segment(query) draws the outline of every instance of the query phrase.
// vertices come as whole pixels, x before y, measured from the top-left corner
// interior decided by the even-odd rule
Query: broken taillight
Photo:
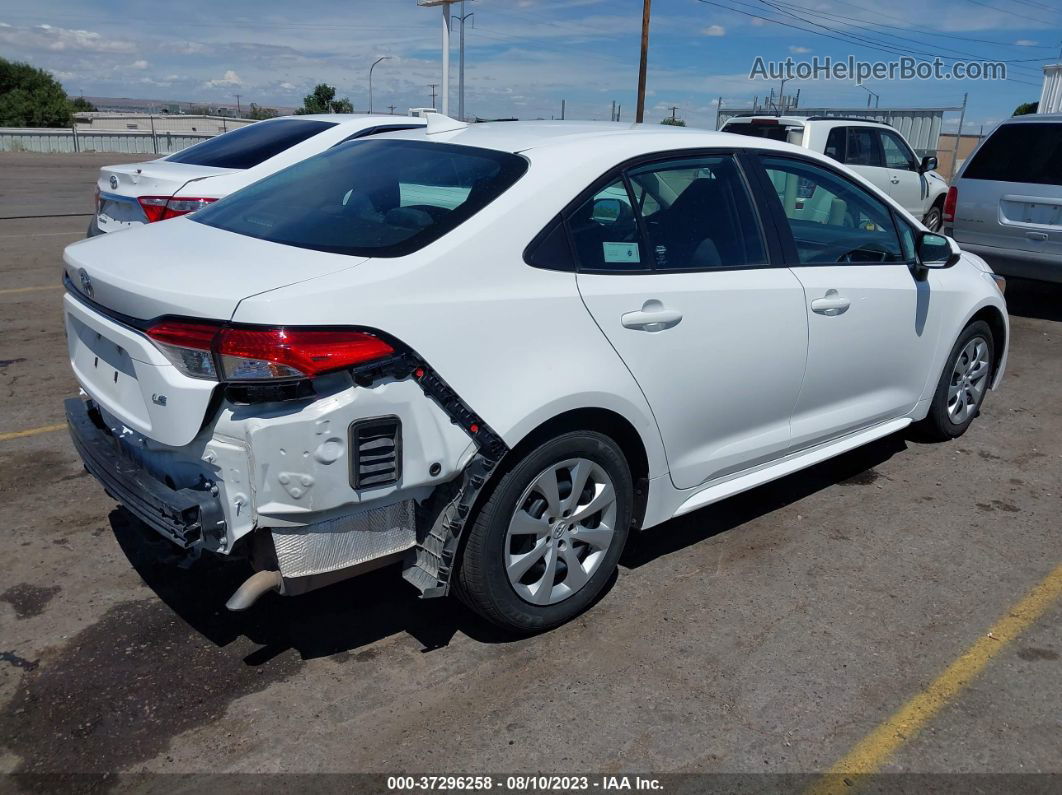
[[[142,196],[137,199],[149,223],[160,221],[188,214],[200,209],[208,204],[215,202],[217,198],[195,197]]]
[[[306,378],[376,360],[395,352],[390,344],[367,332],[348,330],[326,330],[291,328],[236,328],[206,323],[179,321],[163,321],[145,331],[156,345],[179,370],[192,377],[231,381],[261,381]]]

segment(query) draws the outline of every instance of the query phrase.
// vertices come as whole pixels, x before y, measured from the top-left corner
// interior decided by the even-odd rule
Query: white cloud
[[[1038,42],[1036,41],[1025,39],[1019,39],[1014,42],[1014,45],[1019,46],[1028,47],[1037,46]]]
[[[107,38],[96,32],[84,30],[61,28],[46,24],[30,27],[15,27],[5,24],[0,29],[0,41],[30,51],[117,53],[128,53],[137,51],[136,45],[132,42],[116,38]]]
[[[717,24],[713,24],[703,29],[703,35],[711,37],[721,37],[726,35],[726,28]]]
[[[129,65],[131,69],[144,70],[149,68],[149,64],[147,60],[142,59],[138,59]]]
[[[804,54],[809,53],[812,51],[810,48],[802,46],[793,45],[788,48],[790,53],[795,54]]]
[[[205,84],[206,87],[214,88],[234,86],[242,86],[243,82],[239,75],[234,70],[227,70],[222,78],[209,80]]]

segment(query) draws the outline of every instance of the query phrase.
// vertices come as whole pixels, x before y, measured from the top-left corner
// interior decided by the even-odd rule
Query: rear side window
[[[869,127],[848,127],[847,148],[845,163],[849,165],[872,166],[880,167],[884,165],[878,141],[877,129]]]
[[[287,149],[335,125],[326,121],[291,119],[281,119],[273,121],[265,121],[245,126],[197,144],[169,157],[168,161],[194,165],[236,169],[247,169],[257,165]]]
[[[614,271],[651,271],[708,270],[765,265],[766,258],[756,214],[736,164],[729,154],[680,159],[637,167],[627,172],[627,183],[620,178],[598,191],[568,216],[572,239],[581,270]]]
[[[835,127],[830,130],[824,152],[824,154],[840,162],[845,162],[846,152],[846,148],[847,128],[841,127]]]
[[[758,123],[738,122],[724,125],[723,132],[735,133],[751,137],[757,137],[800,145],[803,137],[803,126],[788,126],[775,123]]]
[[[963,179],[974,179],[1039,184],[1062,185],[1062,123],[1020,123],[1003,125],[996,130],[980,148],[962,174]]]
[[[193,216],[194,221],[243,235],[300,248],[370,257],[396,257],[412,253],[446,234],[498,197],[527,171],[527,160],[510,153],[464,146],[419,141],[363,139],[338,146],[281,171],[202,209]]]

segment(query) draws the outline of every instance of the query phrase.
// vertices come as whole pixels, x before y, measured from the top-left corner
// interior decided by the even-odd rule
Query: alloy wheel
[[[522,599],[536,605],[552,605],[571,597],[587,583],[600,566],[614,540],[617,511],[617,496],[612,480],[601,466],[585,458],[573,458],[552,465],[535,477],[523,493],[510,520],[504,548],[504,564],[512,587]]]
[[[987,385],[990,368],[989,361],[989,344],[983,337],[975,336],[962,349],[954,362],[948,391],[947,410],[949,418],[954,424],[959,425],[966,421],[977,410]]]

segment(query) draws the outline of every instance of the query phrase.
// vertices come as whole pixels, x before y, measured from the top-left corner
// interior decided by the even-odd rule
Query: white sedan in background
[[[965,432],[1004,371],[1009,332],[1002,283],[981,260],[926,229],[896,202],[831,158],[780,142],[670,127],[563,122],[466,124],[431,115],[427,129],[377,135],[334,147],[183,219],[73,244],[65,250],[65,310],[70,361],[87,398],[66,401],[72,436],[88,470],[136,516],[181,547],[245,558],[255,570],[228,603],[241,610],[270,589],[292,595],[392,562],[425,598],[456,593],[492,622],[526,632],[557,626],[590,606],[611,579],[629,535],[918,424],[928,435],[947,440]]]
[[[96,212],[88,227],[88,237],[188,214],[262,178],[344,141],[377,133],[416,128],[424,125],[422,118],[381,115],[319,114],[276,118],[238,128],[157,160],[101,168],[96,190]]]

